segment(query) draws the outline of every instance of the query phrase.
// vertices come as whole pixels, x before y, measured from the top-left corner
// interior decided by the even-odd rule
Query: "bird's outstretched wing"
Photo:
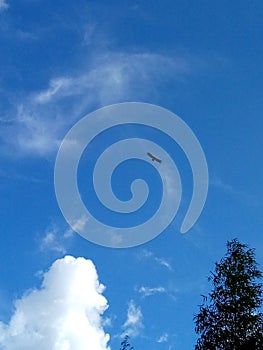
[[[149,152],[147,152],[147,154],[151,159],[153,161],[157,161],[155,162],[161,163],[162,161],[162,160],[156,157]]]

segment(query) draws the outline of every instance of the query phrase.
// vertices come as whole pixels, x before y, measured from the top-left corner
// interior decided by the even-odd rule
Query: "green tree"
[[[121,347],[120,350],[134,350],[134,347],[131,347],[131,346],[129,342],[129,337],[130,336],[126,335],[121,343]]]
[[[260,308],[262,304],[262,285],[259,281],[262,277],[262,273],[258,268],[255,259],[255,254],[253,249],[249,249],[247,245],[239,243],[237,239],[227,242],[227,254],[220,262],[215,264],[215,272],[207,279],[213,283],[213,291],[206,296],[203,296],[203,301],[199,313],[194,316],[196,333],[200,335],[194,350],[263,350],[263,317]]]

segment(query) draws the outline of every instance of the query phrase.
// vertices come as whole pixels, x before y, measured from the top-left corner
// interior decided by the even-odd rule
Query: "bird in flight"
[[[163,162],[161,161],[163,160],[159,159],[150,153],[148,151],[147,154],[151,159],[153,162],[155,161],[159,163]]]

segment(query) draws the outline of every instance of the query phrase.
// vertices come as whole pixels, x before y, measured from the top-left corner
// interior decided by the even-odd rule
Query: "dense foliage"
[[[227,243],[227,254],[215,267],[215,272],[208,278],[213,284],[213,290],[209,295],[203,297],[203,301],[198,314],[194,317],[196,325],[195,330],[200,335],[194,350],[263,350],[263,318],[260,309],[262,302],[262,284],[258,281],[262,276],[261,272],[257,267],[254,250],[249,248],[245,245],[238,242],[239,241],[235,239]]]
[[[120,350],[134,350],[134,347],[131,346],[129,342],[129,337],[130,336],[126,335],[121,343],[121,347]]]

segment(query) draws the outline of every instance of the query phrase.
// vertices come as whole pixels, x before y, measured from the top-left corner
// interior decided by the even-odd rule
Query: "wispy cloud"
[[[4,178],[12,181],[27,182],[36,183],[40,183],[41,181],[41,180],[35,177],[12,172],[10,172],[3,170],[0,169],[0,178]]]
[[[41,350],[52,349],[70,349],[79,350],[88,349],[109,350],[107,344],[109,340],[109,335],[104,332],[102,322],[102,315],[108,306],[107,301],[102,294],[104,290],[104,286],[99,283],[98,276],[94,264],[89,260],[82,258],[75,258],[71,256],[67,256],[62,259],[56,260],[50,268],[44,275],[44,279],[40,289],[33,289],[29,291],[20,299],[15,301],[15,310],[8,325],[0,322],[0,347],[5,350],[22,349],[33,350],[37,349]]]
[[[162,257],[158,257],[152,252],[148,250],[143,249],[143,250],[141,251],[137,254],[137,258],[140,260],[151,260],[158,264],[158,265],[162,266],[171,271],[173,271],[173,267],[172,266],[168,260]]]
[[[172,271],[173,269],[171,265],[168,261],[163,258],[161,258],[155,257],[154,260],[159,264],[162,266],[166,267],[168,270]]]
[[[7,0],[0,0],[0,12],[8,9],[9,8],[9,4],[5,1]]]
[[[129,98],[134,96],[139,97],[145,96],[152,92],[154,80],[160,80],[169,79],[169,75],[175,79],[184,74],[189,73],[190,69],[187,61],[179,58],[174,58],[154,53],[136,53],[114,52],[106,52],[92,58],[89,69],[78,76],[68,76],[51,79],[48,88],[38,93],[34,97],[34,102],[39,103],[45,103],[65,97],[87,94],[85,98],[94,100],[101,105],[111,103],[117,99]],[[140,91],[137,90],[140,85]]]
[[[144,327],[143,322],[143,316],[140,307],[135,305],[134,301],[132,300],[131,300],[128,305],[127,318],[125,322],[122,327],[123,328],[123,332],[121,335],[123,338],[126,334],[127,335],[131,337],[135,337],[139,335],[141,331]]]
[[[135,291],[136,291],[140,294],[142,298],[150,297],[154,295],[158,295],[163,294],[171,298],[172,298],[173,301],[177,301],[177,297],[178,289],[171,285],[167,287],[160,286],[156,287],[145,286],[135,287]]]
[[[69,94],[70,89],[73,88],[73,80],[69,78],[61,77],[62,78],[57,78],[53,79],[50,81],[48,89],[42,91],[36,94],[36,95],[33,99],[34,102],[42,104],[43,103],[48,103],[51,99],[56,97],[58,95]]]
[[[18,108],[17,118],[17,122],[15,126],[17,134],[17,139],[16,143],[18,150],[23,152],[26,154],[31,153],[41,155],[45,155],[57,150],[60,143],[60,140],[57,132],[58,132],[60,128],[59,121],[51,118],[47,118],[41,111],[38,112],[34,105],[29,105],[25,106],[21,105]]]
[[[130,100],[141,100],[156,95],[156,88],[170,80],[175,80],[180,78],[191,71],[190,64],[186,59],[167,56],[156,53],[143,52],[139,53],[115,52],[109,51],[92,55],[87,59],[88,65],[84,67],[76,74],[64,75],[51,78],[47,87],[39,91],[33,91],[22,99],[18,100],[14,111],[10,112],[1,122],[9,126],[0,135],[3,145],[2,149],[13,150],[13,154],[28,154],[44,156],[54,153],[57,149],[66,132],[72,124],[82,116],[90,111],[109,104]]]
[[[230,194],[234,194],[235,195],[239,193],[239,192],[234,189],[234,186],[230,185],[226,183],[221,179],[218,177],[211,177],[210,181],[210,185],[223,191]]]
[[[136,290],[140,293],[143,298],[145,297],[152,296],[152,295],[166,293],[166,289],[165,288],[160,286],[158,287],[153,287],[141,286],[140,288],[136,288]]]
[[[248,193],[245,191],[240,190],[236,188],[236,186],[228,184],[220,178],[216,176],[211,176],[209,183],[209,185],[231,196],[236,197],[244,201],[255,204],[257,201],[257,197]]]
[[[166,333],[162,334],[157,340],[156,339],[157,343],[164,343],[168,342],[168,337],[169,339],[168,333]]]
[[[70,229],[63,230],[59,229],[54,225],[52,225],[46,229],[44,235],[42,236],[38,235],[38,242],[40,251],[45,252],[54,252],[62,255],[66,254],[69,241],[69,239],[73,236],[74,232]]]

